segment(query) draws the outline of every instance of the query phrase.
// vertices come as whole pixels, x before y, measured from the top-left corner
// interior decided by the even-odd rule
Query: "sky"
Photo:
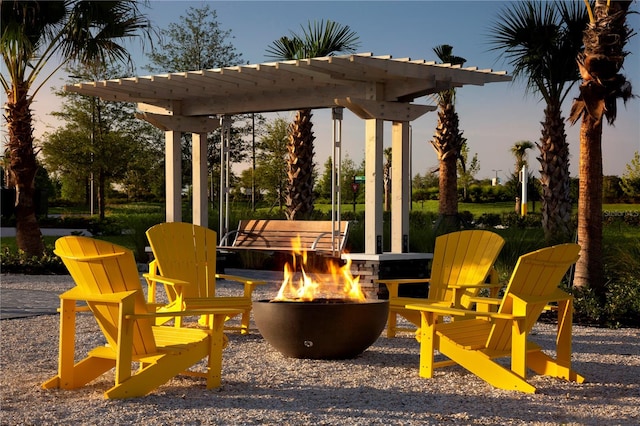
[[[253,64],[274,61],[266,55],[266,48],[275,40],[293,31],[299,33],[302,26],[313,20],[330,19],[351,27],[359,37],[360,47],[357,51],[402,58],[438,60],[432,49],[442,43],[454,46],[453,53],[466,59],[465,65],[506,71],[511,74],[512,68],[494,51],[490,51],[490,29],[509,2],[503,1],[268,1],[168,1],[152,0],[142,10],[159,30],[180,19],[190,7],[198,8],[208,3],[217,13],[217,19],[223,30],[231,30],[232,43],[244,61]],[[467,139],[470,156],[477,154],[480,164],[478,179],[497,177],[506,180],[514,168],[514,159],[510,149],[516,141],[539,141],[544,105],[534,93],[526,93],[524,81],[515,81],[510,83],[492,83],[485,86],[468,86],[458,89],[456,103],[461,129]],[[640,98],[630,100],[624,108],[621,101],[615,127],[605,125],[603,133],[603,169],[605,175],[622,175],[635,152],[640,150]],[[437,167],[438,161],[430,142],[436,126],[436,112],[431,112],[412,122],[412,174],[423,174]],[[364,122],[345,109],[342,134],[343,152],[358,163],[364,156]],[[329,110],[314,110],[314,120],[316,162],[319,170],[331,154],[332,126]],[[57,109],[61,101],[45,88],[38,94],[34,108],[36,138],[55,128],[56,121],[49,113]],[[640,94],[640,35],[636,35],[625,48],[632,53],[625,60],[624,73]],[[570,147],[570,173],[577,178],[579,158],[579,123],[573,126],[566,122],[566,132]],[[149,61],[139,44],[132,44],[131,48],[138,75],[148,75],[142,67]],[[568,115],[572,100],[579,92],[576,84],[563,106],[564,116]],[[640,14],[628,15],[628,23],[636,32],[640,32]],[[529,162],[536,175],[540,165],[536,158],[538,151],[535,147],[529,154]],[[60,87],[65,83],[64,72],[48,81],[48,86]],[[385,123],[385,147],[390,145],[390,123]],[[416,103],[435,104],[431,98],[419,98]],[[279,116],[293,120],[293,113],[279,113]],[[638,12],[638,2],[634,2],[632,9]]]

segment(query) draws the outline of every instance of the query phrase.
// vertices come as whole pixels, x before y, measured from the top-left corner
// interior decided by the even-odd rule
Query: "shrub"
[[[496,213],[484,213],[478,218],[477,218],[476,222],[478,225],[482,225],[492,227],[499,225],[502,223],[500,215]]]
[[[13,251],[4,246],[0,252],[0,261],[3,273],[13,273],[39,275],[46,275],[67,274],[69,273],[59,257],[54,254],[52,246],[46,246],[44,255],[40,257],[36,256],[27,256],[23,250]]]

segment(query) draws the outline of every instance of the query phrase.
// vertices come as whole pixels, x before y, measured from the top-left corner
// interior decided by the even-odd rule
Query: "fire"
[[[366,297],[361,288],[359,282],[360,277],[353,277],[351,270],[351,259],[346,260],[345,265],[341,267],[330,261],[326,262],[330,273],[321,275],[308,273],[308,254],[302,247],[300,236],[292,241],[293,253],[293,265],[287,262],[284,266],[284,279],[278,294],[273,300],[313,301],[319,299],[336,299],[365,302]],[[297,258],[301,259],[301,276],[296,280],[294,276],[296,269],[296,262]]]

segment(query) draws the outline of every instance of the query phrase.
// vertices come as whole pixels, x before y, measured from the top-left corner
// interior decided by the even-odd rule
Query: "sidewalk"
[[[70,275],[37,275],[3,274],[0,277],[0,320],[53,314],[57,314],[57,309],[60,305],[59,294],[74,286],[74,282]],[[227,269],[226,273],[230,275],[237,275],[256,280],[263,280],[275,285],[282,282],[282,272],[273,271],[236,269]],[[225,280],[219,280],[220,287],[224,284]]]
[[[92,235],[87,229],[71,228],[40,228],[42,235],[47,236],[62,236],[76,234],[81,233],[86,236],[90,236]],[[0,237],[15,237],[16,233],[15,227],[0,227]]]

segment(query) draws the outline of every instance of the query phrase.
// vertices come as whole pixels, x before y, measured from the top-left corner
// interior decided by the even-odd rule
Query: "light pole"
[[[491,170],[495,172],[495,177],[492,183],[492,186],[497,186],[499,183],[498,172],[500,172],[503,170],[501,169],[493,169]]]

